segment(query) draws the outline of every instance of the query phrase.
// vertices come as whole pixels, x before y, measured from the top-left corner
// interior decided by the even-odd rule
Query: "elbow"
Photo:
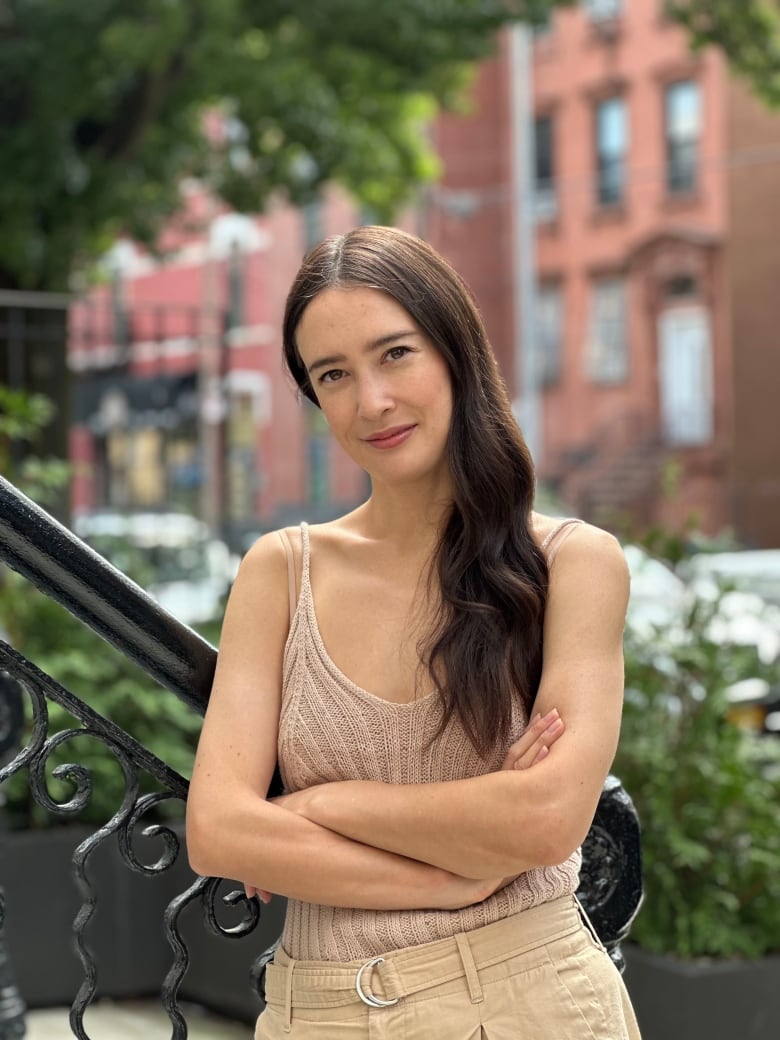
[[[539,867],[555,867],[566,861],[579,846],[579,842],[575,841],[562,829],[551,828],[545,832],[540,832],[534,839],[526,830],[523,837],[516,843],[507,860],[508,868],[505,873],[512,874]]]
[[[190,816],[188,812],[185,835],[186,851],[188,862],[191,869],[195,874],[203,876],[211,876],[206,860],[204,843],[200,839],[197,829],[190,821]]]
[[[566,807],[548,803],[540,807],[534,819],[530,819],[525,814],[522,823],[518,821],[512,828],[512,832],[515,836],[515,847],[513,851],[516,862],[525,864],[522,869],[537,867],[555,867],[566,861],[580,846],[587,832]]]
[[[554,833],[547,835],[540,846],[538,857],[539,861],[538,865],[542,867],[555,867],[563,863],[579,848],[581,841],[572,836],[571,830],[562,828]]]
[[[185,837],[187,858],[190,867],[194,873],[204,877],[221,876],[219,865],[215,862],[214,854],[221,844],[216,834],[217,820],[209,819],[207,815],[188,804],[186,814]]]

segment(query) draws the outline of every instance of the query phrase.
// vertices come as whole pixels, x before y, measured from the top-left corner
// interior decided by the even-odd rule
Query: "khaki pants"
[[[567,895],[504,920],[448,939],[388,952],[384,958],[345,963],[294,961],[279,948],[266,976],[267,1007],[258,1019],[254,1040],[639,1040],[639,1030],[620,974],[584,919],[576,900]]]

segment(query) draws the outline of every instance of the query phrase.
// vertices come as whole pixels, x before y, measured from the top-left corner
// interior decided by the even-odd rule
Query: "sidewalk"
[[[159,1003],[146,1001],[101,1001],[88,1009],[84,1018],[84,1026],[90,1040],[171,1040],[172,1024]],[[192,1005],[188,1005],[183,1009],[188,1025],[188,1040],[252,1040],[252,1027],[215,1017]],[[69,1009],[64,1008],[29,1010],[26,1016],[27,1030],[25,1040],[73,1040],[74,1036],[68,1022]]]

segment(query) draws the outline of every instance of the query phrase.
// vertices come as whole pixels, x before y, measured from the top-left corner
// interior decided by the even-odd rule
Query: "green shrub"
[[[719,603],[693,599],[682,635],[659,631],[653,639],[626,634],[626,696],[621,740],[614,768],[636,804],[642,831],[645,900],[631,931],[631,939],[647,949],[684,957],[756,957],[780,950],[780,741],[740,729],[729,718],[728,686],[744,678],[763,675],[777,682],[777,675],[760,662],[754,648],[715,642],[707,633]]]

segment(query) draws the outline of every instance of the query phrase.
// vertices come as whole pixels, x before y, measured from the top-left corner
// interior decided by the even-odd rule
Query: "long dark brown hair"
[[[475,748],[483,755],[509,737],[513,701],[518,695],[529,716],[540,677],[542,632],[548,577],[545,559],[529,531],[535,483],[531,457],[513,416],[508,397],[475,302],[463,280],[426,242],[399,230],[386,227],[359,227],[345,235],[330,237],[315,247],[305,258],[288,295],[283,326],[284,361],[302,393],[318,406],[318,401],[296,343],[296,332],[306,307],[317,294],[329,287],[369,287],[385,292],[404,308],[446,359],[452,383],[453,415],[448,441],[448,456],[454,488],[454,501],[431,565],[440,587],[438,606],[420,651],[444,703],[442,729],[456,712]]]

